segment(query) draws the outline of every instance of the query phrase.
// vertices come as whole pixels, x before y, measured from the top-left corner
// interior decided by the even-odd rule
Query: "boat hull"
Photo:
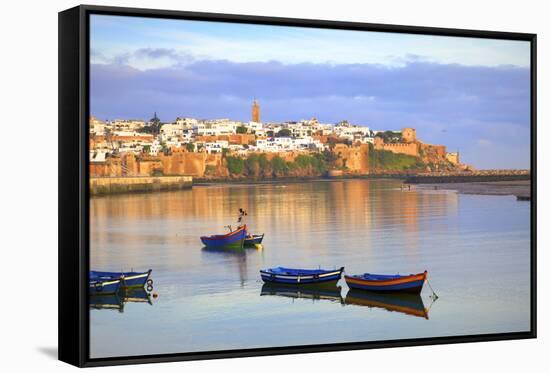
[[[281,284],[301,286],[323,285],[324,286],[335,286],[337,282],[341,279],[342,273],[344,268],[343,267],[337,270],[301,270],[304,272],[296,273],[281,271],[273,271],[272,269],[262,270],[260,272],[262,280],[266,283],[277,284]]]
[[[102,280],[111,280],[120,279],[121,283],[120,287],[124,289],[131,288],[139,288],[144,287],[147,283],[150,277],[152,270],[150,269],[145,272],[116,272],[94,271],[90,271],[90,278],[96,278]]]
[[[93,295],[116,294],[120,288],[121,284],[120,278],[115,280],[91,280],[89,283],[89,295]]]
[[[204,236],[200,237],[202,243],[208,248],[221,249],[219,248],[242,249],[244,246],[244,242],[247,235],[246,226],[245,226],[225,235]]]
[[[252,235],[252,237],[249,237],[245,238],[244,242],[244,246],[248,247],[252,247],[258,244],[261,244],[263,240],[264,236],[264,234],[260,235]]]
[[[375,275],[373,276],[388,277],[387,279],[373,279],[368,276],[365,277],[361,276],[345,276],[345,280],[350,289],[365,290],[375,292],[402,293],[420,294],[427,276],[427,272],[408,276],[396,276],[392,279],[391,276],[383,276]]]

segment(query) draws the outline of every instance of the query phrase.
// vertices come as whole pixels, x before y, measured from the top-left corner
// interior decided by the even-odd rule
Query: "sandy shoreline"
[[[413,187],[420,189],[441,190],[455,190],[462,194],[495,195],[513,195],[520,199],[528,200],[531,196],[531,184],[530,180],[522,180],[518,181],[507,181],[485,182],[450,183],[426,184],[419,184]]]

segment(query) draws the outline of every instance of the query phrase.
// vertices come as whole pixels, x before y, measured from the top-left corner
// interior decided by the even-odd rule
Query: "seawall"
[[[193,181],[192,176],[160,176],[156,177],[146,176],[140,176],[136,177],[94,177],[90,178],[90,195],[92,196],[139,192],[148,192],[185,189],[192,187]]]
[[[514,181],[531,180],[531,173],[527,170],[484,170],[468,173],[458,173],[422,174],[408,176],[405,181],[406,184],[426,184],[449,183],[487,182],[510,181]]]

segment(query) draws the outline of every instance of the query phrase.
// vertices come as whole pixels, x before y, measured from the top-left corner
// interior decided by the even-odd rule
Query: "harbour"
[[[361,180],[355,179],[287,183],[198,185],[191,189],[153,193],[135,193],[96,197],[90,200],[91,267],[117,271],[132,268],[152,269],[158,298],[148,305],[136,302],[125,303],[123,313],[97,307],[90,309],[92,357],[215,350],[305,344],[312,340],[330,343],[529,330],[529,204],[517,201],[513,196],[465,195],[455,191],[416,188],[402,190],[400,180]],[[369,272],[411,274],[427,269],[440,298],[434,304],[427,289],[412,297],[365,296],[349,289],[342,277],[335,290],[297,290],[264,286],[258,270],[282,265],[306,268],[345,269],[346,274]],[[249,212],[245,222],[253,231],[265,233],[261,249],[225,250],[205,250],[198,237],[221,231],[242,206]],[[123,343],[129,339],[146,338],[151,342],[145,345]]]

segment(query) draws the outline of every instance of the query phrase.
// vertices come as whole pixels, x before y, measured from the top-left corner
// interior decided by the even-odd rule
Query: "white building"
[[[228,119],[216,119],[218,120],[207,121],[202,123],[200,122],[196,124],[193,128],[195,132],[198,136],[213,136],[228,135],[235,134],[237,127],[242,126],[241,122],[232,121]]]
[[[115,120],[110,123],[113,128],[113,130],[118,131],[135,131],[144,127],[146,123],[142,120],[136,120],[132,119],[126,120],[122,120],[118,119],[120,120]]]
[[[222,153],[222,152],[224,148],[228,148],[229,145],[227,141],[219,140],[221,141],[212,142],[208,142],[204,143],[204,147],[205,151],[209,154],[218,153]]]
[[[178,118],[180,117],[176,118],[175,124],[182,127],[182,128],[191,129],[198,124],[199,121],[197,119],[193,118]]]
[[[261,131],[263,130],[263,126],[261,123],[257,122],[250,121],[250,122],[244,124],[245,127],[251,132],[258,133],[256,132]]]

